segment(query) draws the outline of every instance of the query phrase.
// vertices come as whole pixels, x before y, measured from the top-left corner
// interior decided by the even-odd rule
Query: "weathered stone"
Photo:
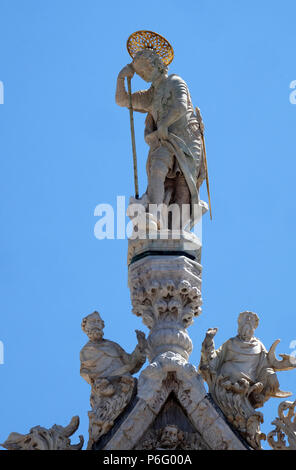
[[[70,436],[75,433],[79,426],[79,416],[74,416],[69,425],[65,427],[58,425],[54,425],[49,429],[38,426],[33,427],[28,434],[23,435],[15,432],[11,433],[5,442],[1,446],[9,450],[81,450],[83,446],[84,442],[83,436],[79,436],[80,443],[72,446],[71,443]]]
[[[152,234],[147,233],[146,230],[143,232],[139,232],[135,238],[130,237],[128,241],[128,257],[127,261],[128,265],[145,255],[147,253],[154,254],[161,253],[163,254],[168,253],[175,254],[177,256],[181,254],[199,263],[201,262],[201,241],[194,233],[185,231],[176,232],[168,230],[159,231],[154,234],[155,238],[152,238]]]
[[[135,387],[136,382],[131,373],[137,372],[146,360],[145,349],[147,347],[145,336],[142,332],[137,331],[138,344],[132,354],[127,354],[118,344],[108,340],[103,339],[103,333],[104,323],[97,311],[82,320],[82,330],[87,334],[90,340],[83,348],[80,353],[81,367],[80,371],[81,375],[91,386],[91,392],[90,403],[92,408],[89,414],[89,436],[88,449],[112,428],[116,418],[122,413],[131,400]]]
[[[206,397],[205,396],[198,404],[194,411],[190,415],[191,420],[195,425],[197,430],[202,434],[204,433],[206,429],[210,427],[219,417],[218,413]]]
[[[199,198],[199,189],[206,175],[206,166],[204,158],[202,137],[203,125],[200,111],[195,114],[188,88],[185,82],[175,74],[168,76],[167,67],[156,51],[144,47],[133,56],[133,62],[124,67],[118,75],[116,93],[116,101],[119,106],[128,107],[136,111],[147,113],[145,124],[145,139],[150,148],[146,167],[147,169],[148,185],[146,193],[134,202],[142,205],[149,216],[149,223],[151,227],[154,220],[156,229],[160,226],[181,229],[193,226],[197,218],[201,216],[202,208]],[[131,79],[135,72],[146,81],[153,83],[148,90],[136,92],[131,95],[125,90],[125,78]],[[179,215],[168,219],[162,210],[159,222],[151,206],[176,206]],[[196,217],[196,205],[201,209]]]
[[[119,429],[111,439],[104,448],[104,450],[125,450],[132,449],[135,445],[140,436],[144,433],[151,423],[155,418],[155,415],[152,410],[148,407],[146,402],[140,399],[137,403],[132,411],[124,422]]]
[[[280,404],[278,408],[278,416],[272,423],[276,427],[267,436],[267,440],[271,447],[275,450],[296,450],[296,400],[293,402],[289,401],[285,401]]]
[[[192,343],[186,329],[193,322],[193,318],[201,313],[201,264],[184,256],[162,256],[147,256],[129,265],[129,284],[134,314],[141,317],[144,323],[150,330],[148,338],[148,357],[151,363],[160,355],[167,352],[172,352],[181,356],[187,361],[192,350]]]
[[[260,430],[260,425],[263,421],[263,414],[254,410],[260,407],[271,397],[285,397],[290,396],[291,392],[283,392],[279,388],[276,371],[292,369],[296,367],[292,356],[282,355],[282,361],[277,360],[274,353],[278,340],[274,343],[268,352],[260,341],[253,336],[259,321],[258,317],[255,313],[246,311],[241,313],[238,320],[238,335],[225,343],[216,351],[213,339],[217,332],[216,328],[208,330],[207,334],[202,346],[201,360],[199,369],[204,379],[208,384],[210,392],[214,400],[221,409],[229,422],[237,429],[253,448],[261,449],[261,440],[267,438]]]

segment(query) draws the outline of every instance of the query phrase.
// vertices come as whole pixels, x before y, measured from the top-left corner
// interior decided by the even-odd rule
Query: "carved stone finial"
[[[74,416],[68,426],[64,427],[59,425],[54,425],[49,429],[38,426],[33,427],[28,434],[11,433],[5,442],[1,446],[9,450],[81,450],[83,446],[84,442],[83,436],[79,436],[80,443],[71,446],[70,436],[75,433],[79,426],[79,416]]]
[[[296,450],[296,400],[293,402],[289,401],[285,401],[280,404],[278,408],[278,417],[271,423],[276,427],[267,436],[268,443],[269,443],[273,450]]]

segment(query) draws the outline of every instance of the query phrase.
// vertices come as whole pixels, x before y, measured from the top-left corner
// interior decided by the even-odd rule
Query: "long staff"
[[[200,130],[202,139],[203,149],[204,161],[206,177],[206,181],[208,198],[209,204],[210,218],[212,221],[211,199],[210,198],[210,189],[209,185],[208,168],[207,163],[206,150],[204,137],[204,133],[202,130],[200,125]],[[196,111],[196,115],[197,117],[201,115],[200,114],[198,107],[194,110]]]
[[[132,142],[133,160],[134,175],[135,195],[135,199],[139,199],[138,178],[137,164],[136,145],[135,140],[134,121],[133,114],[132,101],[131,82],[131,78],[128,77],[127,80],[128,84],[129,106],[130,120],[131,138]]]

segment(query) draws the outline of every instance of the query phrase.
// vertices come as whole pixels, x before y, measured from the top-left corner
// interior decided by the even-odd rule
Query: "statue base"
[[[175,231],[166,229],[164,230],[159,230],[148,236],[147,232],[141,231],[136,234],[138,238],[129,238],[128,245],[128,249],[127,264],[129,265],[145,256],[162,255],[184,256],[199,263],[201,262],[201,251],[202,245],[200,240],[194,233],[182,230],[183,231]]]

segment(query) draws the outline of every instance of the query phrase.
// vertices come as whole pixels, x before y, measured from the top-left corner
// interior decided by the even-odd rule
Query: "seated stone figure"
[[[276,371],[287,370],[295,368],[293,358],[287,355],[281,355],[282,361],[277,360],[274,352],[279,340],[274,343],[268,352],[259,339],[253,336],[259,322],[259,318],[255,313],[247,311],[240,314],[238,320],[238,334],[224,343],[217,351],[215,348],[213,339],[217,331],[216,327],[208,330],[202,346],[201,362],[199,368],[204,380],[208,383],[210,392],[213,398],[222,410],[230,422],[241,431],[253,447],[260,448],[260,439],[266,438],[259,430],[259,423],[263,421],[262,414],[253,410],[260,407],[271,397],[284,398],[290,396],[291,392],[284,392],[279,389],[279,383],[277,378]]]
[[[101,436],[108,432],[113,425],[115,420],[122,412],[130,401],[132,397],[135,386],[135,380],[131,375],[139,370],[145,362],[147,345],[144,333],[136,330],[138,343],[134,351],[130,354],[126,353],[117,343],[103,338],[103,333],[104,323],[98,312],[95,311],[82,320],[82,330],[86,333],[89,338],[89,342],[82,348],[80,355],[81,366],[80,371],[81,376],[91,385],[91,394],[90,398],[91,410],[89,413],[89,436],[88,449],[91,449]]]
[[[81,367],[80,371],[81,375],[89,384],[98,377],[117,376],[130,375],[137,372],[142,366],[146,359],[145,349],[146,345],[145,334],[137,330],[137,334],[138,344],[132,354],[126,353],[117,343],[103,338],[103,329],[105,325],[98,312],[95,311],[82,320],[82,330],[86,333],[89,338],[89,342],[82,348],[80,355]]]

